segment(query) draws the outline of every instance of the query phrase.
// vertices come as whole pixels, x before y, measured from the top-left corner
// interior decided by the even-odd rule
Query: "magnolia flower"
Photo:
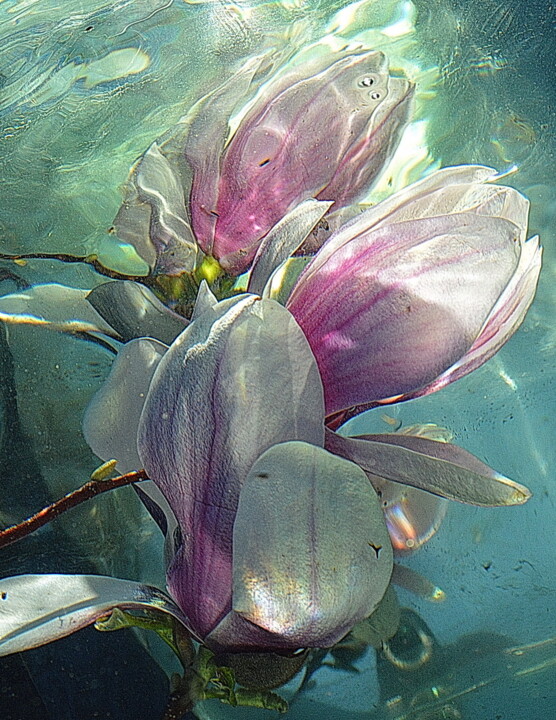
[[[168,613],[213,650],[289,650],[301,647],[329,647],[342,638],[356,622],[371,614],[386,590],[392,573],[393,549],[377,492],[389,481],[430,492],[437,496],[482,505],[506,505],[524,502],[530,496],[526,488],[507,480],[458,447],[416,436],[368,436],[363,439],[346,438],[325,429],[323,386],[310,346],[290,312],[274,301],[247,294],[217,303],[203,285],[191,321],[169,345],[154,338],[133,338],[122,346],[106,382],[88,408],[83,426],[86,439],[101,459],[118,458],[121,471],[145,467],[151,480],[141,483],[140,495],[167,536],[167,595],[153,588],[123,580],[85,576],[21,576],[0,581],[0,654],[9,654],[67,635],[107,614],[112,607],[153,608]],[[164,335],[170,332],[176,316],[160,309],[146,291],[135,292],[131,283],[105,283],[85,298],[74,292],[74,309],[83,311],[90,332],[115,315],[110,296],[128,300],[131,306],[123,314],[120,331],[137,335],[142,319],[151,328],[158,315]],[[62,286],[46,286],[50,296]]]
[[[213,649],[293,649],[312,646],[327,647],[337,642],[356,622],[371,614],[387,589],[392,569],[392,549],[377,495],[360,467],[324,451],[324,412],[322,387],[316,364],[304,336],[290,313],[276,302],[248,295],[214,305],[210,301],[170,347],[151,339],[131,340],[117,357],[110,378],[88,410],[84,426],[86,438],[98,454],[122,458],[122,466],[144,466],[155,485],[143,489],[165,513],[169,544],[168,588],[190,631]]]
[[[474,370],[491,357],[519,327],[533,299],[540,270],[541,252],[537,236],[526,241],[528,201],[513,188],[490,184],[495,171],[481,166],[462,166],[442,169],[366,211],[334,233],[302,272],[286,304],[305,333],[317,361],[324,385],[326,414],[342,420],[376,404],[397,402],[428,394]]]
[[[139,424],[137,446],[142,465],[167,500],[175,516],[183,539],[168,567],[168,589],[189,618],[191,631],[208,645],[229,648],[290,648],[333,645],[358,621],[370,614],[386,590],[392,567],[392,555],[378,497],[359,468],[324,451],[324,413],[322,387],[314,359],[304,337],[291,315],[280,304],[250,296],[218,304],[198,317],[171,346],[154,374]],[[96,428],[100,410],[95,408],[87,426]],[[358,526],[354,534],[347,529],[354,521]]]
[[[263,238],[288,212],[309,198],[330,201],[334,211],[362,198],[394,152],[409,116],[413,87],[406,78],[390,76],[386,57],[379,51],[342,52],[310,58],[298,56],[272,74],[264,83],[259,79],[266,58],[253,58],[226,83],[202,99],[174,129],[149,148],[132,172],[126,198],[113,226],[121,239],[131,243],[156,273],[177,273],[194,269],[198,247],[218,260],[225,271],[234,276],[247,270]]]

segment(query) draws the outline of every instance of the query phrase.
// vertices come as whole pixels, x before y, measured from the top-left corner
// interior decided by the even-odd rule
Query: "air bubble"
[[[371,94],[370,92],[370,98],[374,100],[377,100],[381,98],[380,93],[376,92],[372,92]]]
[[[365,87],[369,87],[374,84],[374,79],[371,77],[365,77],[359,82],[360,86]]]

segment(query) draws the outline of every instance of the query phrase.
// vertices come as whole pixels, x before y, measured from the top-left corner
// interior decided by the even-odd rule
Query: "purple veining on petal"
[[[345,243],[322,264],[316,255],[314,271],[311,263],[300,277],[286,304],[306,334],[317,361],[325,389],[327,415],[362,403],[410,392],[430,382],[461,358],[473,344],[490,312],[513,275],[518,262],[519,248],[515,241],[518,230],[511,222],[496,218],[457,214],[387,225],[355,237],[351,243]]]
[[[304,200],[315,196],[344,203],[350,202],[367,190],[395,148],[407,119],[412,90],[411,84],[403,78],[389,78],[386,59],[380,52],[342,53],[333,63],[327,58],[299,67],[267,83],[223,150],[217,193],[206,169],[200,166],[194,177],[191,198],[193,225],[202,247],[214,254],[229,273],[238,274],[248,267],[262,238],[290,209]],[[361,84],[361,79],[370,74],[374,77],[373,91]],[[332,180],[333,185],[329,193],[324,190]],[[211,229],[207,229],[209,213]],[[205,235],[214,239],[207,243]]]
[[[323,445],[323,406],[322,387],[314,359],[303,334],[287,310],[273,301],[245,295],[238,300],[221,302],[197,318],[171,346],[154,376],[141,420],[138,448],[146,470],[165,495],[177,518],[183,537],[183,543],[168,571],[169,590],[191,619],[192,631],[203,638],[231,608],[232,530],[240,489],[250,467],[261,452],[277,442],[298,439]]]

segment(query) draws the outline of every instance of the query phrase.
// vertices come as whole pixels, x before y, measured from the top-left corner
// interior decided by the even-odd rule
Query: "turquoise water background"
[[[522,508],[484,509],[452,504],[438,535],[405,563],[428,577],[446,592],[446,601],[434,605],[400,590],[401,603],[420,612],[441,645],[455,648],[465,634],[483,632],[508,636],[515,645],[537,643],[556,636],[556,215],[556,7],[547,1],[440,0],[333,2],[185,2],[181,0],[5,0],[0,3],[0,251],[13,253],[38,252],[96,253],[112,267],[130,273],[143,271],[141,262],[107,232],[122,199],[121,188],[135,159],[207,90],[250,55],[272,45],[303,46],[327,35],[384,49],[419,85],[416,135],[396,162],[394,186],[419,178],[431,165],[479,162],[503,171],[517,166],[507,180],[531,199],[530,235],[539,232],[546,252],[537,297],[520,331],[495,358],[473,374],[434,395],[382,411],[374,411],[352,421],[350,431],[386,432],[389,418],[408,424],[433,422],[451,429],[458,443],[506,475],[530,487],[534,497]],[[7,524],[83,483],[98,464],[80,434],[83,410],[109,370],[112,357],[98,347],[40,329],[9,326],[7,331],[27,452],[0,470],[0,520]],[[57,520],[67,540],[54,555],[44,550],[50,541],[49,529],[0,563],[1,573],[94,570],[164,586],[160,537],[128,487]],[[518,677],[504,677],[503,658],[489,666],[462,658],[461,690],[478,685],[460,701],[462,716],[474,720],[538,720],[556,717],[556,666],[543,654],[544,667]],[[393,718],[378,702],[374,654],[371,650],[360,662],[358,674],[321,669],[312,686],[292,705],[291,718]],[[58,282],[89,288],[104,280],[87,267],[33,259],[24,266],[1,262],[0,266],[30,282]],[[204,718],[265,717],[267,712],[210,705],[201,711]],[[32,455],[40,467],[41,483],[26,480],[26,463]],[[65,669],[51,664],[48,670],[62,687]],[[5,401],[3,438],[14,420]],[[0,284],[1,294],[15,290],[9,275]],[[162,664],[172,669],[161,647],[152,645]],[[481,689],[495,669],[503,678]],[[431,676],[423,687],[430,690],[438,680]]]

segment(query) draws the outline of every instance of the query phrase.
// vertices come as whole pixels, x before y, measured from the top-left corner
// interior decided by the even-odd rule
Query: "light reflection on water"
[[[535,496],[524,508],[485,511],[452,504],[439,534],[407,563],[441,586],[448,596],[444,605],[429,605],[400,590],[401,601],[419,611],[442,645],[455,645],[464,633],[495,630],[522,644],[554,635],[556,557],[553,540],[555,463],[554,434],[556,259],[554,224],[556,213],[556,86],[553,61],[555,9],[542,1],[518,4],[471,0],[424,0],[412,2],[251,2],[144,0],[99,1],[6,0],[0,4],[0,163],[3,184],[0,217],[3,251],[99,252],[124,269],[139,265],[106,233],[121,201],[121,189],[132,163],[154,139],[175,123],[204,91],[249,55],[271,47],[298,49],[325,36],[331,45],[352,41],[383,49],[418,82],[419,99],[416,120],[397,158],[394,183],[407,184],[435,163],[481,162],[503,170],[518,166],[508,180],[532,200],[531,232],[540,232],[545,248],[545,265],[536,302],[519,334],[486,367],[436,395],[393,408],[392,415],[403,424],[435,422],[451,429],[459,443],[507,475],[530,486]],[[9,327],[8,338],[14,358],[20,417],[39,463],[47,492],[57,497],[85,480],[98,463],[81,439],[81,412],[107,373],[111,359],[99,349],[62,336]],[[121,491],[58,521],[73,544],[57,562],[41,557],[40,543],[30,544],[25,561],[33,570],[70,570],[92,560],[98,571],[162,584],[156,532],[129,492]],[[322,702],[335,706],[335,717],[364,717],[377,701],[372,652],[361,661],[366,672],[358,675],[322,670],[309,701],[292,710],[292,717],[313,717]],[[58,281],[77,286],[91,286],[101,280],[88,269],[43,260],[9,268],[29,282]],[[509,702],[507,681],[487,695],[507,719],[523,717],[531,684]],[[0,508],[3,514],[31,512],[44,501],[10,479],[11,508]],[[378,412],[353,421],[351,429],[368,432],[388,430]],[[545,686],[546,718],[555,710],[554,690]],[[375,201],[392,187],[390,174],[373,192]],[[262,711],[236,711],[236,716],[261,715]],[[225,707],[217,717],[235,714]],[[2,293],[14,288],[6,281]],[[542,699],[530,697],[542,709]]]

